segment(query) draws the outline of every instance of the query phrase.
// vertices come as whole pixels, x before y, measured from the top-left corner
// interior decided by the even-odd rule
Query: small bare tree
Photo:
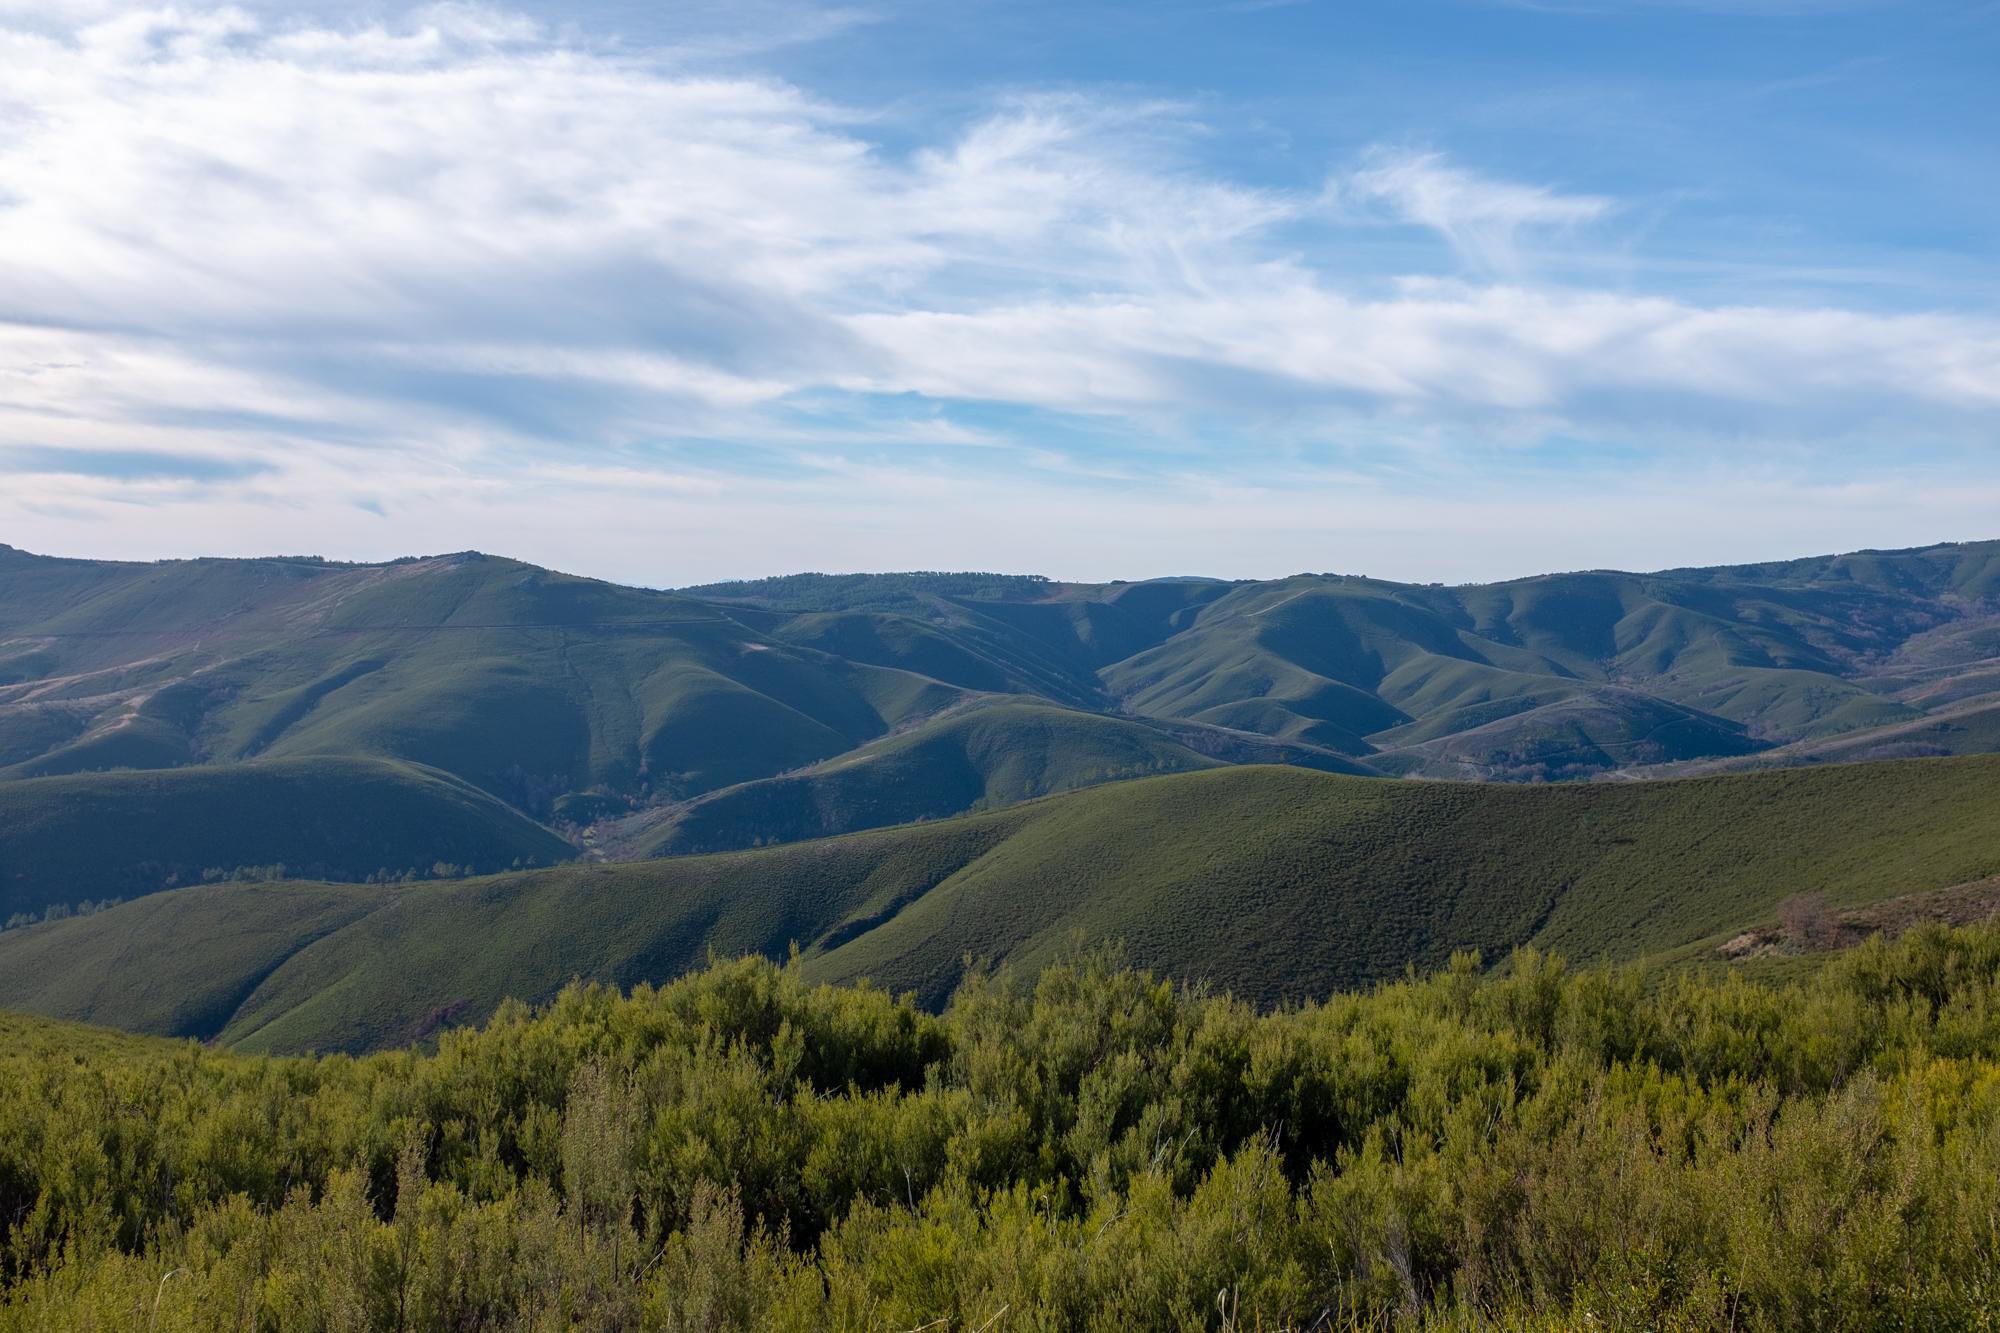
[[[1787,943],[1799,949],[1820,949],[1833,947],[1839,940],[1839,917],[1824,893],[1814,891],[1792,895],[1779,904],[1778,913],[1781,934]]]

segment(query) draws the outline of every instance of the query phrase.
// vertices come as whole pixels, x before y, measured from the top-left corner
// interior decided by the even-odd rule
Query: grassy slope
[[[483,792],[443,773],[386,760],[314,759],[149,771],[125,771],[0,782],[0,919],[58,904],[150,893],[175,883],[199,882],[205,871],[283,864],[296,873],[358,880],[383,869],[400,872],[446,862],[491,872],[523,863],[549,864],[575,855],[571,845]]]
[[[678,598],[554,575],[509,561],[478,559],[415,571],[342,601],[306,652],[265,654],[241,702],[207,723],[223,753],[367,753],[411,758],[446,769],[533,808],[546,796],[603,785],[617,791],[689,794],[825,758],[881,733],[888,724],[856,679],[868,672],[815,654],[788,651],[714,611]]]
[[[672,976],[716,950],[782,953],[796,940],[811,974],[836,979],[867,975],[937,1000],[957,981],[967,952],[1037,966],[1080,936],[1125,939],[1135,962],[1262,1000],[1316,994],[1442,960],[1452,949],[1542,942],[1578,959],[1653,955],[1765,916],[1787,894],[1820,889],[1838,903],[1859,903],[1969,881],[2000,870],[2000,760],[1984,757],[1780,772],[1669,783],[1536,787],[1377,782],[1275,767],[1226,768],[1099,787],[983,815],[752,852],[404,887],[338,930],[298,927],[292,944],[246,946],[232,963],[243,1002],[220,1030],[224,1039],[266,1049],[357,1047],[399,1041],[441,1022],[478,1020],[504,995],[541,996],[577,975],[628,982]],[[174,1016],[83,995],[60,980],[201,945],[243,886],[212,886],[0,938],[0,1004],[175,1033]],[[300,890],[301,915],[339,910],[315,890]]]
[[[171,1054],[180,1043],[100,1027],[60,1021],[32,1015],[0,1011],[0,1048],[22,1064],[53,1062],[85,1064],[100,1060]]]
[[[1462,707],[1426,729],[1444,734],[1391,748],[1385,736],[1374,738],[1385,747],[1367,760],[1377,770],[1403,776],[1481,779],[1537,778],[1555,781],[1664,761],[1675,755],[1731,756],[1750,754],[1761,748],[1738,727],[1683,705],[1609,686],[1596,692],[1569,695],[1483,723]]]
[[[1920,571],[1892,587],[1843,578],[1844,566],[1697,572],[1681,575],[1571,574],[1460,588],[1422,588],[1332,575],[1242,586],[1206,606],[1187,631],[1105,670],[1108,684],[1139,711],[1212,720],[1349,747],[1352,753],[1406,747],[1395,769],[1441,776],[1542,774],[1553,778],[1622,765],[1741,753],[1749,747],[1744,728],[1804,737],[1889,724],[1918,716],[1917,710],[1851,678],[1865,661],[1952,615],[1938,599],[1980,581],[1976,572],[1933,569],[1932,552],[1896,556],[1895,569]]]
[[[1590,572],[1453,588],[1417,587],[1351,577],[1311,576],[1238,587],[1202,606],[1183,631],[1105,670],[1108,685],[1139,710],[1199,718],[1367,750],[1404,750],[1386,769],[1433,776],[1570,776],[1590,770],[1742,753],[1747,734],[1771,740],[1826,737],[1913,721],[1929,706],[1925,687],[1903,695],[1910,671],[1929,672],[1945,687],[2000,641],[1991,601],[2000,579],[2000,544],[1991,542],[1646,575]],[[1662,703],[1697,711],[1665,728]],[[1629,697],[1634,689],[1655,696],[1648,709]],[[1386,720],[1369,715],[1370,707],[1394,710]]]
[[[1736,758],[1709,758],[1674,764],[1648,766],[1635,771],[1635,776],[1671,777],[1794,766],[2000,752],[2000,691],[1990,691],[1996,681],[1991,676],[1953,683],[1982,692],[1962,699],[1945,694],[1923,717],[1791,744]]]
[[[946,817],[1125,778],[1208,768],[1217,762],[1140,723],[1052,707],[1029,701],[1010,700],[953,712],[928,724],[795,774],[734,787],[695,801],[634,840],[630,852],[647,856],[736,849]]]
[[[1824,890],[1837,902],[1858,902],[1975,879],[2000,867],[2000,760],[1982,757],[1645,784],[1533,787],[1369,783],[1268,769],[1229,770],[1086,794],[1060,804],[985,864],[973,866],[875,931],[827,954],[819,969],[833,978],[866,975],[937,998],[955,982],[964,952],[1011,957],[1032,968],[1055,954],[1073,934],[1126,939],[1137,961],[1185,976],[1199,972],[1259,1000],[1319,992],[1398,971],[1406,961],[1437,962],[1455,948],[1501,949],[1532,940],[1580,959],[1637,957],[1709,935],[1764,912],[1793,891]],[[1162,837],[1161,829],[1199,831],[1198,837]]]
[[[97,916],[10,931],[0,936],[0,1006],[75,1017],[136,1032],[210,1039],[219,1035],[263,979],[306,945],[399,900],[408,887],[249,882],[208,886],[152,895]],[[67,927],[102,918],[105,929],[80,933]]]
[[[782,954],[843,927],[862,929],[1005,841],[1032,806],[989,815],[755,852],[604,866],[574,866],[482,879],[398,886],[359,902],[347,886],[214,885],[146,899],[92,917],[0,935],[0,1006],[88,1018],[159,1034],[193,1033],[181,1011],[165,1002],[178,978],[156,987],[128,970],[141,957],[201,954],[207,961],[211,995],[236,997],[226,1019],[204,1004],[202,1032],[255,1049],[360,1048],[411,1040],[443,1022],[481,1020],[503,996],[543,997],[576,975],[632,983],[676,976],[717,952]],[[254,925],[234,934],[223,928],[242,911]],[[79,983],[75,978],[119,976],[117,985]],[[330,919],[353,911],[339,929],[327,930]],[[282,892],[295,892],[288,919]]]

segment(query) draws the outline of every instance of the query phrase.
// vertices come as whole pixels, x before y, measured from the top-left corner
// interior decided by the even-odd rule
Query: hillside
[[[937,1004],[958,983],[967,954],[1037,968],[1080,937],[1124,940],[1134,962],[1262,1002],[1317,996],[1446,960],[1454,949],[1548,945],[1580,960],[1650,956],[1765,920],[1789,894],[1821,891],[1837,904],[1859,904],[1973,881],[2000,871],[2000,758],[1983,757],[1835,767],[1656,783],[1519,786],[1384,782],[1282,767],[1230,767],[1095,787],[986,814],[755,851],[366,889],[308,885],[208,885],[146,899],[86,918],[0,935],[0,1005],[156,1033],[212,1036],[256,1050],[356,1049],[405,1041],[447,1024],[479,1020],[505,997],[542,998],[576,976],[629,984],[673,978],[715,952],[783,956],[796,942],[808,975],[830,979],[869,977]],[[184,1000],[199,956],[201,1001]]]
[[[937,1002],[958,982],[964,956],[1007,958],[1033,971],[1075,938],[1123,940],[1139,964],[1206,980],[1259,1002],[1314,996],[1442,961],[1455,949],[1500,951],[1529,942],[1581,960],[1639,958],[1764,917],[1789,894],[1816,890],[1843,904],[1964,882],[2000,870],[2000,761],[1985,757],[1644,784],[1522,787],[1432,783],[1384,784],[1269,769],[1233,770],[1118,788],[1059,803],[995,854],[967,867],[874,929],[823,953],[812,971],[833,980],[866,976]]]
[[[1992,751],[2000,740],[2000,542],[1647,574],[1587,572],[1450,588],[1320,573],[1258,583],[1185,578],[1094,586],[989,574],[807,575],[670,592],[620,587],[472,552],[363,566],[294,558],[125,564],[0,553],[0,779],[328,756],[405,760],[451,773],[534,818],[601,832],[602,843],[680,850],[843,832],[890,820],[950,814],[1117,773],[1191,766],[1175,745],[1227,762],[1291,761],[1397,776],[1532,780]],[[906,802],[873,794],[861,770],[897,766],[951,796]],[[979,738],[952,729],[987,706]]]
[[[596,831],[591,845],[619,859],[737,849],[942,818],[1128,778],[1209,768],[1221,762],[1284,762],[1333,771],[1364,772],[1331,752],[1195,725],[1169,726],[1083,713],[1015,699],[980,701],[801,772],[726,788],[683,805],[619,820]]]
[[[312,759],[153,771],[125,771],[0,782],[0,920],[103,899],[128,898],[242,872],[356,880],[433,872],[441,862],[454,874],[553,864],[576,855],[574,847],[491,796],[451,776],[405,763],[361,759]]]
[[[1382,773],[1477,779],[1555,779],[1746,755],[1838,739],[1844,758],[1960,753],[1989,749],[1983,729],[1953,722],[1966,710],[2000,704],[1999,544],[1986,543],[1647,574],[1588,572],[1451,588],[1328,574],[1246,584],[1184,579],[1107,586],[1049,585],[1031,598],[1013,585],[965,585],[965,576],[791,579],[690,590],[694,594],[824,617],[850,605],[1005,628],[1096,674],[1125,712],[1211,723],[1336,750]]]
[[[627,855],[646,856],[737,849],[940,818],[1119,779],[1210,767],[1215,762],[1139,724],[1034,703],[1007,702],[958,710],[923,725],[796,773],[731,787],[666,812],[665,820],[634,819],[630,830],[612,826],[596,845],[624,848]]]
[[[563,813],[564,798],[600,791],[627,803],[684,797],[823,759],[885,734],[896,723],[961,698],[967,690],[936,679],[793,647],[687,598],[576,579],[493,557],[464,555],[362,567],[295,561],[193,561],[144,566],[34,560],[0,578],[0,776],[326,755],[401,758],[448,771],[534,814]]]

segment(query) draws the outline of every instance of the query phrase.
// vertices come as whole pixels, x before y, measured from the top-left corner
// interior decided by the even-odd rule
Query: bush
[[[1821,949],[1831,947],[1838,942],[1840,924],[1838,915],[1824,893],[1814,892],[1792,895],[1781,902],[1778,909],[1780,931],[1786,942],[1796,949]]]
[[[570,987],[541,1010],[508,1004],[483,1029],[446,1033],[435,1052],[272,1060],[0,1017],[0,1329],[89,1328],[1345,1328],[1992,1328],[2000,1304],[2000,927],[1872,940],[1800,984],[1582,969],[1524,950],[1489,972],[1467,954],[1436,974],[1273,1013],[1182,989],[1087,952],[1020,986],[1004,975],[974,979],[940,1016],[874,989],[807,986],[791,967],[726,961],[655,991]]]

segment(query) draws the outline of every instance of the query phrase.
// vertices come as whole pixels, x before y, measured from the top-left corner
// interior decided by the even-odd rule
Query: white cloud
[[[1489,178],[1457,166],[1437,152],[1390,152],[1377,150],[1366,165],[1349,176],[1336,194],[1356,203],[1386,207],[1400,220],[1433,229],[1445,237],[1465,260],[1489,272],[1516,268],[1516,240],[1523,229],[1570,228],[1604,218],[1614,207],[1611,200],[1595,196],[1558,194],[1548,188]]]
[[[1283,398],[1316,391],[1385,408],[1429,408],[1493,420],[1511,413],[1589,416],[1591,402],[1627,393],[1652,394],[1686,412],[1690,397],[1792,413],[1796,422],[1822,424],[1870,403],[1892,402],[1906,412],[2000,410],[2000,329],[1944,316],[1867,316],[1841,311],[1693,305],[1591,292],[1419,282],[1384,300],[1357,300],[1329,290],[1303,273],[1282,272],[1262,287],[1237,286],[1224,295],[1164,292],[1100,303],[1051,302],[966,313],[916,312],[859,315],[849,320],[869,343],[895,353],[879,376],[855,387],[913,386],[930,395],[1028,401],[1073,411],[1131,412],[1162,404],[1207,407],[1194,367],[1228,369],[1261,379],[1265,395]],[[1625,399],[1616,410],[1635,415],[1642,409]]]
[[[1791,440],[1899,420],[1954,439],[1988,433],[2000,398],[2000,326],[1964,316],[1701,304],[1659,296],[1536,285],[1518,272],[1527,237],[1606,221],[1611,200],[1483,177],[1436,154],[1375,154],[1340,183],[1334,217],[1313,193],[1250,188],[1190,162],[1184,107],[1016,97],[969,124],[937,126],[913,152],[887,150],[872,109],[834,106],[777,80],[711,73],[688,52],[585,48],[503,10],[440,6],[399,21],[344,26],[275,20],[256,10],[100,8],[99,20],[56,31],[0,31],[0,446],[247,457],[269,468],[233,482],[44,475],[14,490],[0,521],[50,531],[126,500],[205,506],[205,531],[265,532],[250,512],[352,516],[364,504],[395,515],[429,503],[506,518],[550,485],[682,498],[753,523],[752,486],[722,462],[661,468],[659,487],[637,485],[635,448],[684,437],[789,450],[801,475],[853,478],[866,446],[992,444],[1007,432],[905,407],[876,423],[799,408],[819,393],[912,396],[1110,418],[1143,433],[1194,415],[1229,426],[1225,467],[1259,485],[1258,439],[1278,416],[1318,437],[1429,450],[1442,438],[1532,440],[1550,431],[1657,443],[1696,428]],[[1436,229],[1481,276],[1357,288],[1316,260],[1366,234],[1364,214]],[[1118,470],[1017,435],[1021,467],[1085,479]],[[965,476],[903,472],[934,492],[964,498]]]

